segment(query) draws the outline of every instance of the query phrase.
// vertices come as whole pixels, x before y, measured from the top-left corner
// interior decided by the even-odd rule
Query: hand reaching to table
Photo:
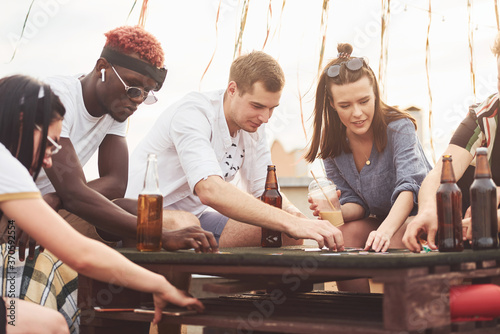
[[[385,252],[389,249],[391,236],[386,233],[377,230],[373,230],[369,235],[366,242],[364,250],[366,251],[370,250],[370,248],[374,250],[376,252]]]
[[[183,307],[185,307],[189,310],[194,310],[198,312],[204,312],[204,306],[199,300],[176,288],[169,283],[165,280],[167,286],[162,292],[158,292],[153,294],[153,299],[155,307],[155,313],[153,321],[153,324],[157,324],[161,320],[162,314],[162,310],[170,303]]]
[[[194,248],[195,252],[199,253],[201,252],[214,253],[218,252],[218,245],[216,240],[212,233],[204,230],[199,226],[190,226],[185,228],[168,231],[164,229],[162,235],[162,242],[163,248],[169,251],[173,251],[181,249],[189,249]]]
[[[303,218],[300,218],[291,225],[285,233],[289,236],[296,239],[312,239],[317,241],[319,248],[323,248],[325,246],[331,250],[340,251],[344,251],[344,241],[341,231],[326,220],[315,220]]]
[[[427,234],[427,244],[432,250],[436,250],[437,248],[435,241],[438,226],[437,221],[437,217],[432,215],[422,214],[419,213],[408,225],[403,238],[403,242],[408,249],[413,252],[419,252],[422,250],[422,246],[420,243],[420,238],[423,234]]]

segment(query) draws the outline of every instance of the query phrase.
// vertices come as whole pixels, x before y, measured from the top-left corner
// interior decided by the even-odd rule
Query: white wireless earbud
[[[105,69],[101,69],[101,78],[102,82],[105,82]]]

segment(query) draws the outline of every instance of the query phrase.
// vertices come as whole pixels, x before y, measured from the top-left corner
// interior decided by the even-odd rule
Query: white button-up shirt
[[[194,193],[194,187],[199,181],[204,180],[213,175],[217,175],[224,179],[224,175],[221,167],[225,155],[232,143],[223,108],[223,100],[225,89],[206,93],[192,92],[166,109],[160,116],[151,130],[139,144],[131,156],[128,187],[125,197],[130,198],[137,198],[143,187],[148,153],[157,154],[158,162],[159,184],[163,197],[163,207],[167,209],[188,211],[198,216],[207,208]],[[271,154],[266,141],[264,124],[254,133],[249,133],[241,130],[241,138],[239,142],[244,144],[245,155],[236,177],[238,187],[257,197],[261,195],[264,190],[267,169],[267,165],[271,164]]]

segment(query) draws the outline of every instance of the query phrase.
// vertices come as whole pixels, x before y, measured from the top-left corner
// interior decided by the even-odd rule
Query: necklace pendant
[[[371,164],[370,160],[367,160],[365,164],[368,166]]]

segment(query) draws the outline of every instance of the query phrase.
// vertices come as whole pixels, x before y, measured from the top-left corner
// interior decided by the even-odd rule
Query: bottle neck
[[[273,189],[278,189],[278,185],[277,181],[276,172],[274,168],[268,168],[268,171],[266,179],[265,188],[266,190]]]
[[[452,165],[452,163],[451,159],[443,159],[443,164],[441,176],[441,183],[456,183],[456,181]]]
[[[142,193],[145,194],[159,194],[159,180],[157,168],[157,163],[156,156],[150,156],[148,157],[146,173],[144,181],[144,187]]]
[[[486,154],[478,154],[476,157],[476,165],[474,178],[490,178],[492,177],[490,168],[487,156]]]

